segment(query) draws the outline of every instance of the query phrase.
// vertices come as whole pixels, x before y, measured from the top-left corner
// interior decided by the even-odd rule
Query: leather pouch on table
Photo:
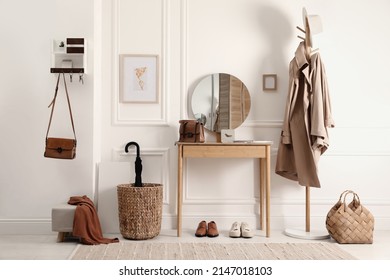
[[[179,123],[180,123],[179,134],[179,142],[186,142],[201,143],[205,142],[204,129],[204,124],[196,120],[180,120]]]

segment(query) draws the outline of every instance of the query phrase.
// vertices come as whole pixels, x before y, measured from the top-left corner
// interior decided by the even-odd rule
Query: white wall
[[[93,105],[94,91],[93,50],[94,42],[93,1],[59,0],[38,0],[34,1],[20,0],[0,0],[0,129],[1,133],[0,158],[0,233],[31,232],[51,232],[51,206],[67,201],[71,195],[86,194],[92,198],[94,194],[94,165],[92,161],[93,149]],[[74,76],[72,84],[67,79],[78,143],[76,160],[66,161],[43,158],[45,136],[50,114],[49,104],[53,97],[56,80],[55,75],[50,73],[51,61],[51,45],[53,39],[62,39],[68,37],[85,37],[89,44],[88,55],[88,74],[84,77],[84,86],[78,82],[78,76]],[[67,108],[63,86],[61,86],[52,125],[51,136],[58,137],[72,137],[69,115]]]
[[[177,147],[173,144],[178,138],[178,121],[191,116],[187,103],[195,85],[204,75],[216,72],[230,73],[241,79],[247,86],[252,98],[252,108],[248,120],[235,132],[238,139],[274,140],[272,164],[274,168],[288,84],[288,65],[299,41],[296,25],[302,26],[301,10],[304,5],[310,14],[320,14],[325,30],[315,40],[326,66],[336,128],[330,130],[331,146],[320,162],[321,189],[312,189],[312,227],[323,227],[326,213],[344,189],[351,188],[358,192],[363,202],[376,216],[376,229],[390,229],[390,191],[387,185],[387,168],[390,164],[390,122],[387,114],[390,106],[388,68],[390,57],[386,52],[390,45],[389,19],[386,14],[390,7],[388,0],[359,1],[207,0],[147,0],[75,1],[38,1],[41,5],[20,1],[1,1],[1,37],[16,44],[0,44],[1,129],[5,145],[1,145],[0,198],[0,225],[16,229],[31,229],[30,222],[48,227],[51,206],[77,193],[91,195],[97,189],[100,213],[104,231],[117,232],[116,224],[107,222],[117,219],[115,185],[133,179],[134,155],[123,156],[124,144],[135,140],[141,145],[145,182],[159,181],[164,184],[163,228],[176,227],[176,193]],[[257,164],[250,160],[190,159],[185,177],[183,226],[192,230],[200,220],[216,220],[220,227],[227,229],[234,220],[257,221]],[[42,158],[43,142],[49,112],[46,108],[52,95],[54,77],[48,73],[50,38],[60,36],[84,36],[90,40],[89,69],[93,70],[83,86],[74,83],[70,89],[80,143],[77,160],[70,162],[59,162]],[[118,87],[118,60],[121,53],[136,54],[158,54],[160,61],[160,102],[156,104],[119,104]],[[271,210],[273,230],[304,225],[304,188],[273,173],[272,178]],[[262,92],[262,74],[277,73],[279,89],[275,92]],[[70,23],[64,19],[71,13],[76,13],[76,19]],[[95,181],[95,163],[101,162],[98,172],[99,180]],[[27,136],[30,149],[24,149]],[[32,44],[26,49],[26,38]],[[13,22],[12,29],[3,28]],[[215,137],[207,133],[208,141]],[[34,17],[28,10],[36,11]],[[16,22],[26,23],[19,27]]]

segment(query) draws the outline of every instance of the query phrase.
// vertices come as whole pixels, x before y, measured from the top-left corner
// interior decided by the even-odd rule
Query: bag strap
[[[49,105],[48,107],[49,109],[51,105],[52,107],[52,108],[51,112],[48,126],[46,136],[46,140],[47,140],[51,124],[56,100],[58,91],[58,88],[60,77],[61,74],[59,72],[58,76],[55,91],[54,97],[50,104]]]
[[[55,105],[57,96],[58,96],[58,87],[61,74],[60,72],[57,79],[57,80],[54,97],[52,101],[49,105],[48,108],[52,107],[48,126],[46,136],[46,140],[47,140],[51,124],[54,110]],[[73,118],[72,113],[69,95],[68,92],[66,83],[65,74],[63,73],[64,86],[65,88],[68,105],[70,116],[72,127],[73,133],[76,141],[77,143],[76,136]]]
[[[67,86],[64,72],[63,74],[63,77],[64,83],[67,99],[68,105],[70,116],[72,127],[72,128],[74,135],[76,141],[76,135],[75,131],[73,118],[71,106],[70,100],[67,88]]]

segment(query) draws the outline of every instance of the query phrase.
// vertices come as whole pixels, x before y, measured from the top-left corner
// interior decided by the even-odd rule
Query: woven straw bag
[[[161,184],[144,183],[142,187],[135,187],[134,184],[122,184],[117,186],[118,206],[120,232],[124,238],[138,240],[150,239],[158,235],[161,229],[162,211],[163,189]]]
[[[339,200],[329,211],[326,218],[326,227],[331,237],[339,243],[346,244],[372,244],[373,242],[374,218],[368,209],[361,205],[359,196],[354,192],[350,190],[345,190],[340,196]],[[347,194],[353,194],[353,199],[347,206],[346,201]]]

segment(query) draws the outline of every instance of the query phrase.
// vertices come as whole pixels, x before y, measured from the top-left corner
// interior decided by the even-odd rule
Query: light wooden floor
[[[0,260],[31,260],[35,259],[40,260],[66,260],[71,254],[78,244],[76,240],[71,240],[61,243],[56,243],[56,233],[48,235],[0,235]],[[177,238],[175,230],[163,230],[160,235],[146,242],[243,242],[273,242],[278,243],[319,242],[293,238],[286,236],[280,231],[273,231],[270,238],[266,238],[263,232],[257,230],[255,238],[245,239],[241,238],[235,239],[229,238],[227,231],[220,232],[220,236],[215,238],[207,238],[209,237],[198,238],[194,236],[194,230],[183,229],[183,237]],[[390,260],[390,231],[377,231],[374,235],[374,244],[368,245],[339,245],[343,249],[359,259],[364,260]],[[104,237],[118,237],[121,241],[125,241],[120,234],[116,235],[108,234]],[[332,240],[321,240],[320,242],[335,242]]]

